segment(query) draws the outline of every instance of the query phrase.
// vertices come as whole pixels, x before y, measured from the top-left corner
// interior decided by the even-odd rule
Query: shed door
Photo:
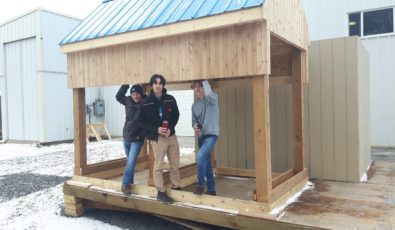
[[[36,61],[35,38],[32,38],[5,44],[6,67],[7,94],[9,133],[9,139],[14,140],[23,140],[34,141],[38,140],[38,118],[37,83]]]

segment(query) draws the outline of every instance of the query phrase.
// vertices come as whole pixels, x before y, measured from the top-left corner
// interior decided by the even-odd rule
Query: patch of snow
[[[282,213],[281,212],[289,205],[297,201],[298,197],[304,192],[309,190],[314,189],[314,183],[308,181],[304,187],[303,189],[296,193],[292,196],[288,198],[286,202],[281,206],[272,210],[269,214],[274,215],[278,215],[278,216],[277,219],[279,219],[283,217],[284,215],[284,213]],[[279,216],[278,214],[280,213],[281,213]]]
[[[183,147],[181,148],[180,149],[180,155],[182,156],[193,155],[195,153],[195,149],[193,148],[187,148]]]
[[[372,161],[371,161],[366,170],[366,171],[362,176],[360,180],[360,182],[367,182],[368,180],[367,172],[369,171],[372,164]]]
[[[7,202],[0,203],[0,221],[2,229],[71,229],[75,230],[84,229],[111,229],[118,230],[120,228],[92,219],[84,217],[76,218],[62,216],[61,214],[63,203],[62,185],[58,185],[55,187],[39,191],[20,198],[14,199]]]

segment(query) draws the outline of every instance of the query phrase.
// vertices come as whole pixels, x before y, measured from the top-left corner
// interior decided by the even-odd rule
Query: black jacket
[[[125,96],[130,85],[122,85],[118,91],[116,95],[116,100],[120,103],[125,106],[125,112],[126,116],[125,123],[123,129],[123,137],[125,141],[131,142],[140,141],[144,141],[145,137],[143,128],[139,124],[140,109],[142,101],[145,96],[142,94],[142,99],[139,103],[135,103],[130,96]]]
[[[168,94],[166,89],[163,89],[163,92],[161,100],[157,99],[153,91],[152,90],[148,97],[144,99],[141,106],[140,123],[145,130],[146,136],[149,140],[158,141],[158,128],[162,126],[162,122],[166,119],[169,123],[170,135],[175,135],[175,127],[179,119],[179,112],[178,107],[176,101],[174,97]],[[159,113],[161,107],[162,109],[162,120]]]

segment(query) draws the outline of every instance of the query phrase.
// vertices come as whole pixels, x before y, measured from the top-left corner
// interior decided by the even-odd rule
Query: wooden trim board
[[[122,159],[118,159],[104,162],[97,163],[95,164],[91,164],[81,168],[81,171],[82,175],[92,174],[95,173],[108,170],[117,168],[121,167],[125,167],[127,158],[120,158]],[[139,156],[137,160],[137,163],[141,163],[149,160],[147,155],[144,156]]]
[[[239,229],[260,229],[264,228],[271,229],[312,229],[308,227],[295,224],[280,222],[275,220],[269,215],[258,217],[252,214],[251,216],[239,213],[229,212],[226,210],[215,210],[202,207],[203,206],[196,207],[181,203],[170,204],[166,204],[159,202],[155,199],[140,198],[135,196],[125,196],[121,193],[89,187],[89,188],[65,183],[63,190],[65,195],[74,196],[80,198],[124,208],[132,209],[145,212],[184,219],[193,220],[198,222],[207,223],[230,228]]]

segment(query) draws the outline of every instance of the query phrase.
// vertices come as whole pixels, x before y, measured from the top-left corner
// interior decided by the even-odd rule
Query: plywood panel
[[[347,132],[344,132],[345,127],[347,127],[347,106],[345,98],[346,98],[346,71],[345,39],[337,39],[333,41],[333,79],[334,91],[333,95],[334,105],[334,112],[333,110],[334,118],[334,159],[335,173],[334,177],[336,180],[340,180],[344,181],[347,180],[347,162],[344,158],[347,154]]]
[[[236,150],[237,160],[237,168],[241,168],[242,169],[247,168],[247,162],[246,141],[246,113],[245,92],[246,88],[236,88],[235,96],[236,96],[235,102],[236,106],[236,130],[237,146]]]
[[[333,112],[334,108],[333,93],[333,54],[332,43],[328,42],[321,42],[320,45],[320,50],[321,54],[320,58],[321,74],[321,102],[322,142],[323,178],[326,179],[334,178],[334,145],[334,121]]]
[[[270,49],[266,47],[269,43],[270,37],[263,22],[256,22],[243,25],[235,25],[227,28],[175,36],[146,41],[108,47],[68,54],[69,84],[70,88],[116,85],[135,83],[146,83],[152,74],[159,73],[165,76],[169,82],[180,82],[198,79],[225,78],[233,78],[243,76],[253,76],[267,74],[270,70],[266,65],[271,62],[266,57]]]
[[[236,89],[234,88],[229,88],[231,89],[227,89],[227,94],[226,98],[227,102],[227,111],[226,109],[227,117],[227,134],[226,132],[227,138],[228,150],[229,156],[228,160],[229,164],[229,167],[233,168],[237,168],[237,138],[236,134],[237,130],[236,127],[237,123],[236,118],[237,120],[236,112],[237,114],[235,102],[236,100]]]
[[[322,140],[322,136],[321,129],[322,131],[321,118],[321,67],[318,61],[321,55],[319,42],[313,42],[311,45],[309,60],[310,64],[310,75],[309,96],[308,100],[309,102],[309,119],[310,141],[309,150],[310,148],[310,176],[313,178],[322,178]]]
[[[357,119],[358,115],[358,94],[357,89],[358,85],[357,66],[357,47],[356,38],[352,38],[345,41],[346,45],[346,74],[347,96],[346,100],[348,109],[347,114],[347,137],[348,147],[347,152],[348,172],[348,176],[350,180],[357,181],[359,180],[359,166],[357,163],[359,158],[358,147],[359,136]]]

